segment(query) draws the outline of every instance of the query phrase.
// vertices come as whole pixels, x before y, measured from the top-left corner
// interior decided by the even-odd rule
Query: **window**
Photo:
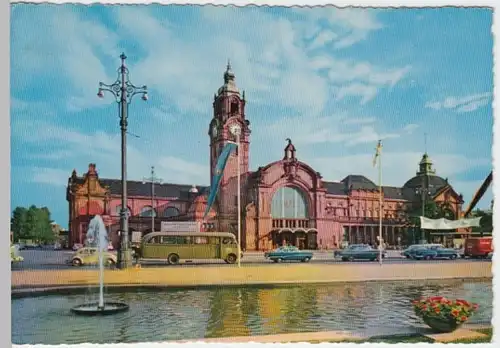
[[[142,208],[140,214],[141,217],[149,217],[153,216],[156,217],[156,211],[150,206],[146,206]]]
[[[159,244],[160,242],[160,236],[156,236],[152,238],[148,241],[148,244]]]
[[[233,114],[237,114],[239,111],[239,105],[237,101],[233,101],[231,102],[230,113]]]
[[[185,245],[192,244],[192,237],[190,237],[178,236],[177,238],[176,236],[177,244]]]
[[[161,239],[161,244],[176,244],[176,237],[174,236],[163,236]]]
[[[164,210],[163,215],[163,216],[169,218],[167,217],[172,217],[180,215],[180,210],[175,207],[168,207]]]
[[[204,244],[208,244],[208,238],[206,237],[196,237],[194,241],[194,244],[199,244],[197,245]]]
[[[232,240],[232,238],[226,238],[228,237],[224,238],[223,237],[222,243],[225,244],[231,244]]]
[[[215,245],[219,245],[220,243],[220,238],[218,237],[210,237],[209,240],[209,244]]]

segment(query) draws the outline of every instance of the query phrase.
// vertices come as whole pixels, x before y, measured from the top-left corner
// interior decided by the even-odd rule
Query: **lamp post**
[[[119,106],[119,110],[121,134],[121,178],[122,194],[120,216],[120,249],[118,255],[117,266],[121,269],[130,267],[132,264],[131,259],[131,255],[129,247],[129,236],[127,202],[127,186],[126,153],[127,155],[126,141],[128,110],[129,105],[136,94],[141,94],[144,101],[148,99],[146,86],[138,87],[132,84],[129,79],[129,71],[125,64],[126,56],[123,52],[120,56],[121,60],[121,65],[118,69],[118,79],[112,84],[99,83],[98,97],[103,98],[103,90],[113,94]]]
[[[422,217],[425,217],[426,196],[429,192],[428,188],[424,185],[425,183],[424,181],[422,187],[417,187],[415,190],[416,194],[419,194],[421,197],[421,201]],[[425,230],[421,227],[421,238],[419,243],[421,244],[425,244],[427,243],[425,234]]]
[[[143,178],[143,183],[151,183],[151,209],[152,207],[151,216],[152,232],[156,231],[155,230],[155,215],[156,213],[154,201],[155,201],[155,193],[154,189],[155,187],[155,183],[161,184],[162,183],[162,179],[155,176],[155,167],[151,165],[151,177],[147,178]]]
[[[234,125],[230,128],[230,132],[234,135],[236,139],[237,149],[237,224],[238,252],[237,259],[238,267],[241,267],[241,169],[240,160],[241,162],[240,155],[241,151],[240,150],[240,143],[241,127],[238,125]]]

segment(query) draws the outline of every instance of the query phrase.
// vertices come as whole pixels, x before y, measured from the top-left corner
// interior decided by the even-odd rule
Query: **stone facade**
[[[249,170],[250,140],[250,123],[245,114],[245,92],[240,93],[235,83],[235,76],[229,64],[224,75],[224,85],[214,94],[213,117],[209,125],[210,178],[212,178],[218,156],[226,143],[235,139],[230,130],[236,124],[241,130],[239,154],[240,158],[242,217],[242,249],[247,250],[267,250],[286,243],[309,249],[338,247],[342,241],[375,244],[378,236],[380,210],[379,203],[379,189],[372,181],[361,175],[350,175],[339,181],[325,181],[321,174],[300,160],[292,142],[289,138],[282,158],[254,171]],[[129,222],[130,229],[146,233],[151,231],[151,206],[155,207],[155,230],[160,230],[160,221],[198,221],[202,223],[202,230],[237,231],[237,154],[233,152],[228,161],[221,182],[219,194],[207,220],[203,221],[209,187],[171,184],[155,184],[155,196],[151,197],[151,183],[128,181]],[[403,187],[382,186],[383,198],[382,212],[384,241],[392,246],[400,243],[403,232],[407,227],[406,212],[421,205],[421,195],[424,190],[425,200],[433,200],[446,209],[448,218],[455,219],[461,216],[463,200],[443,178],[437,176],[428,155],[424,153],[416,176],[407,181]],[[99,179],[95,164],[90,164],[87,173],[80,177],[74,170],[68,181],[67,197],[69,208],[70,245],[84,241],[86,228],[91,217],[97,214],[103,215],[116,244],[117,240],[116,233],[119,227],[119,216],[121,188],[119,179]]]

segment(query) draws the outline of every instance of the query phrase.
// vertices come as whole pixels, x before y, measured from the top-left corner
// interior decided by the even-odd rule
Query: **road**
[[[66,260],[70,258],[73,253],[72,251],[64,250],[57,251],[53,250],[22,250],[20,253],[24,260],[23,262],[12,264],[12,271],[33,270],[43,270],[72,269],[71,265],[66,264]],[[432,263],[473,261],[476,262],[491,262],[491,260],[474,260],[470,259],[418,261],[406,259],[401,256],[399,251],[388,251],[388,255],[383,261],[383,263],[410,263],[421,262]],[[359,264],[370,262],[366,261],[343,262],[333,257],[333,251],[327,252],[314,252],[313,258],[309,263],[320,263],[324,264],[331,263],[350,264],[354,263]],[[242,266],[249,266],[258,264],[265,265],[276,265],[276,264],[264,258],[263,253],[253,252],[247,252],[241,260]],[[231,267],[221,260],[197,260],[192,262],[183,262],[178,266],[169,266],[170,267],[180,267],[198,266],[204,264],[216,265]],[[166,261],[141,261],[141,267],[150,267],[167,266]]]

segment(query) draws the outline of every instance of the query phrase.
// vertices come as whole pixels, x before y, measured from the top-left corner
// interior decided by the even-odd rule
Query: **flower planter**
[[[427,316],[423,316],[422,318],[425,323],[434,331],[438,333],[449,333],[454,331],[460,327],[462,323],[457,323],[455,319],[443,319],[432,317]]]
[[[418,316],[435,332],[440,333],[449,333],[456,330],[465,322],[469,319],[478,308],[478,305],[461,299],[450,300],[440,296],[433,296],[435,297],[423,298],[412,301],[415,313]]]

